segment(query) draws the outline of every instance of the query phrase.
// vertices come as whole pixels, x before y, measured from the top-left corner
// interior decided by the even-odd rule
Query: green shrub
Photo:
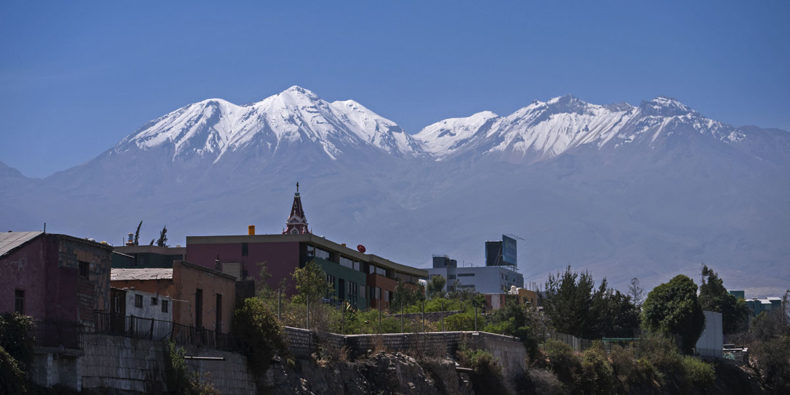
[[[612,366],[607,357],[605,351],[598,346],[586,350],[582,355],[581,362],[580,389],[586,394],[608,394],[614,392],[617,382]]]
[[[240,345],[247,359],[248,365],[253,372],[258,375],[263,375],[269,367],[273,356],[277,353],[282,353],[286,350],[280,325],[275,316],[267,309],[259,298],[246,298],[241,307],[234,312],[232,327],[232,333]]]
[[[715,370],[712,365],[694,357],[688,356],[684,356],[682,359],[682,367],[687,384],[693,385],[699,388],[704,388],[713,384],[715,380]]]
[[[33,322],[31,317],[23,315],[14,312],[0,314],[0,346],[18,362],[19,368],[23,371],[28,371],[33,359]]]
[[[18,362],[0,345],[0,393],[7,394],[18,394],[26,392],[26,380],[24,372],[20,368]]]
[[[190,372],[186,364],[184,349],[175,345],[174,343],[170,342],[165,356],[166,360],[165,373],[166,382],[169,393],[182,395],[208,395],[217,394],[217,392],[210,384],[201,382],[199,374]]]
[[[554,373],[560,381],[571,388],[575,388],[578,382],[581,369],[581,362],[570,346],[562,342],[556,340],[550,339],[543,345],[543,353],[545,354],[547,367]]]
[[[782,336],[767,340],[754,343],[751,349],[751,353],[755,361],[764,386],[776,393],[790,393],[790,336]]]
[[[467,366],[473,369],[471,377],[473,386],[475,393],[507,393],[505,386],[501,368],[490,352],[483,350],[460,348],[457,353],[459,361],[462,365]]]
[[[613,346],[609,354],[609,358],[611,362],[614,374],[618,381],[623,393],[636,392],[640,388],[644,393],[648,389],[658,389],[663,381],[662,375],[646,357],[638,358],[632,346],[623,347],[619,346]]]

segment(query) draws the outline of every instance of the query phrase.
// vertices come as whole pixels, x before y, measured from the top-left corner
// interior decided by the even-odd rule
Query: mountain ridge
[[[12,187],[0,189],[0,222],[14,229],[39,229],[44,221],[52,231],[92,237],[98,240],[121,240],[141,219],[152,226],[168,225],[170,239],[179,244],[187,234],[239,234],[251,223],[264,233],[280,232],[291,203],[294,182],[299,180],[311,228],[330,239],[366,245],[371,252],[417,267],[429,266],[431,254],[449,254],[460,261],[482,262],[482,241],[506,233],[521,235],[519,266],[531,282],[569,266],[607,277],[612,285],[625,290],[631,277],[639,277],[647,287],[680,272],[694,276],[701,260],[717,269],[732,288],[779,289],[790,280],[790,247],[783,241],[790,237],[790,133],[770,129],[736,128],[708,118],[679,102],[665,97],[631,104],[596,105],[568,95],[532,103],[504,116],[485,111],[428,125],[415,135],[409,135],[399,125],[352,100],[325,101],[299,86],[243,107],[217,98],[189,104],[155,119],[93,159],[40,180],[20,179],[15,171],[0,171],[0,183]]]

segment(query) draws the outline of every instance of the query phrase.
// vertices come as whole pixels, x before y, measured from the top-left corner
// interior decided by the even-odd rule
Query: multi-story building
[[[465,290],[485,294],[505,294],[514,286],[522,289],[524,282],[523,275],[517,271],[516,261],[516,252],[515,240],[503,235],[503,241],[485,242],[485,248],[487,261],[485,266],[458,267],[457,261],[446,256],[433,256],[433,268],[428,270],[430,277],[441,276],[446,279],[445,291],[461,291]]]
[[[112,246],[66,235],[37,232],[0,232],[0,312],[17,312],[31,316],[38,321],[61,323],[62,328],[70,323],[91,327],[95,325],[95,311],[108,311],[110,306],[110,287],[109,283]]]
[[[256,235],[251,225],[247,235],[221,236],[188,236],[185,259],[192,263],[206,267],[217,268],[227,273],[238,273],[239,279],[251,279],[256,281],[259,288],[264,277],[268,286],[274,289],[284,286],[285,294],[293,294],[295,290],[292,274],[296,268],[303,267],[310,261],[315,262],[325,273],[333,289],[333,294],[327,296],[333,300],[345,300],[360,308],[387,308],[399,281],[417,288],[417,280],[427,278],[427,271],[394,262],[376,255],[365,253],[365,248],[360,245],[353,249],[312,234],[309,230],[300,195],[297,188],[288,220],[283,234],[269,235]],[[265,277],[261,274],[265,269]]]

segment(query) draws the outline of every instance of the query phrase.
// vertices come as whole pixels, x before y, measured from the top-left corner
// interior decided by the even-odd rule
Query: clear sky
[[[326,100],[355,99],[413,133],[432,122],[487,109],[504,115],[533,101],[569,93],[592,103],[628,102],[635,104],[658,95],[671,96],[714,118],[735,125],[751,124],[790,130],[790,1],[524,1],[512,2],[366,1],[336,1],[284,1],[272,4],[213,1],[207,2],[76,2],[2,1],[0,14],[0,160],[29,176],[43,177],[91,159],[154,118],[186,104],[215,96],[240,104],[257,101],[295,84],[309,88]]]

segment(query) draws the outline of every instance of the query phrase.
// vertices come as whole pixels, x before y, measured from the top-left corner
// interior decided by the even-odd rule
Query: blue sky
[[[636,2],[631,1],[409,2],[259,2],[127,2],[121,5],[108,2],[31,2],[3,1],[0,8],[0,160],[29,176],[42,177],[92,159],[151,119],[186,104],[214,96],[240,104],[259,100],[297,83],[330,100],[353,98],[412,132],[441,119],[489,109],[504,115],[533,101],[569,93],[593,103],[629,102],[635,104],[658,95],[672,96],[711,117],[735,125],[749,124],[790,129],[790,1]]]

